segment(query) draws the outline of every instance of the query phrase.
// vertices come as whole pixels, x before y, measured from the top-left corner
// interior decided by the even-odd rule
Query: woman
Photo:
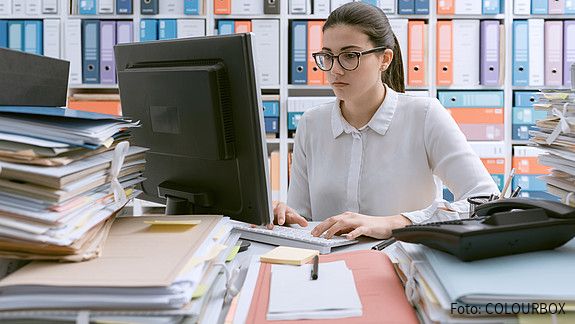
[[[399,44],[384,13],[379,8],[359,2],[353,2],[340,7],[331,13],[323,28],[323,49],[313,55],[319,68],[327,73],[327,78],[337,98],[336,102],[319,106],[305,112],[299,122],[294,147],[290,184],[287,203],[274,203],[275,223],[281,225],[294,223],[307,227],[307,220],[323,221],[312,230],[312,235],[330,238],[334,235],[344,234],[351,239],[364,235],[380,239],[389,237],[392,230],[411,224],[460,218],[467,215],[468,205],[464,198],[475,195],[496,193],[498,189],[480,160],[473,152],[457,125],[437,99],[405,95],[403,68]],[[451,204],[436,198],[437,190],[433,175],[439,176],[459,200]]]

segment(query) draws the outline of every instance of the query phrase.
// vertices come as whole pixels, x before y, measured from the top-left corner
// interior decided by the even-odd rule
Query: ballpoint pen
[[[394,243],[397,240],[393,237],[388,239],[387,239],[375,245],[370,249],[375,250],[376,250],[380,251]]]
[[[513,168],[510,173],[510,174],[505,183],[503,190],[502,189],[501,194],[499,197],[499,199],[503,199],[507,190],[509,187],[514,176],[515,170],[515,168]]]
[[[311,272],[311,279],[313,280],[317,280],[318,278],[318,270],[319,256],[316,254],[313,259],[313,264]]]
[[[520,186],[516,186],[518,187],[512,192],[511,197],[517,197],[521,190],[521,187]]]

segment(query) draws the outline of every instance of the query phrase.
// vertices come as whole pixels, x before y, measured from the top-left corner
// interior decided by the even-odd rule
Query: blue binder
[[[531,13],[534,14],[546,15],[548,12],[548,0],[531,0]]]
[[[28,20],[24,22],[24,52],[40,55],[44,54],[43,53],[43,22],[40,20]]]
[[[24,51],[24,21],[20,20],[9,20],[8,23],[8,48],[15,50]]]
[[[546,183],[542,180],[538,179],[539,174],[535,175],[529,174],[516,174],[512,181],[512,185],[514,189],[519,185],[525,191],[546,191]]]
[[[218,23],[218,34],[221,35],[225,35],[234,34],[235,30],[234,25],[234,21],[232,20],[219,20]]]
[[[177,23],[176,19],[163,19],[159,20],[159,40],[162,40],[173,39],[177,38]]]
[[[360,1],[377,7],[378,5],[378,0],[362,0]]]
[[[8,22],[5,20],[0,20],[0,47],[5,48],[9,47],[8,46]]]
[[[512,125],[521,124],[530,125],[534,125],[537,120],[543,119],[547,117],[547,112],[545,111],[536,110],[532,107],[512,107]]]
[[[438,98],[444,107],[449,108],[500,108],[504,107],[504,98],[503,91],[438,91]]]
[[[564,14],[567,15],[571,14],[575,14],[575,1],[565,1],[564,10]]]
[[[519,197],[542,199],[556,201],[560,201],[562,200],[558,197],[553,195],[545,191],[522,191],[519,193]]]
[[[482,13],[486,15],[493,15],[500,14],[500,1],[498,0],[483,0],[482,7]]]
[[[271,133],[278,134],[279,132],[279,117],[264,117],[265,128],[265,132],[267,133]]]
[[[429,14],[429,0],[415,0],[414,6],[415,14],[419,14],[424,15]]]
[[[133,10],[132,5],[132,0],[116,0],[116,13],[119,14],[132,14]]]
[[[263,101],[264,117],[279,117],[279,101]]]
[[[529,140],[529,131],[533,129],[534,125],[530,124],[512,124],[512,140]]]
[[[307,28],[307,21],[292,21],[291,24],[291,78],[291,84],[307,84]]]
[[[140,42],[144,42],[149,41],[158,40],[158,21],[155,19],[142,19],[140,23]]]
[[[515,20],[513,24],[512,65],[513,69],[512,78],[512,82],[514,86],[528,86],[529,82],[529,48],[528,22],[525,20]]]
[[[189,15],[199,15],[200,13],[200,5],[199,0],[184,0],[184,14]]]
[[[410,15],[415,13],[415,0],[398,0],[398,14],[403,14]]]
[[[100,83],[100,68],[99,70],[100,62],[100,25],[99,20],[82,20],[82,61],[83,83],[96,84]]]
[[[84,15],[97,15],[96,0],[80,0],[82,1],[78,1],[79,10],[79,14]]]
[[[533,104],[538,102],[537,97],[538,99],[537,92],[525,91],[516,91],[515,93],[514,91],[515,101],[514,106],[519,107],[533,107]]]

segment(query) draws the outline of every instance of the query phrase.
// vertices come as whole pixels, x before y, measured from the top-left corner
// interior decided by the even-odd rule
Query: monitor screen
[[[142,126],[133,132],[133,144],[151,148],[147,153],[143,199],[167,204],[167,214],[219,214],[253,224],[268,224],[271,220],[271,196],[269,186],[268,160],[263,122],[262,105],[254,65],[252,34],[223,35],[141,43],[122,44],[115,47],[118,78],[123,115],[142,121]]]

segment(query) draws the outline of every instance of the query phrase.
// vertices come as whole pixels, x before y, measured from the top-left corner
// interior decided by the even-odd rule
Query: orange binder
[[[436,81],[437,85],[448,86],[452,84],[453,80],[453,49],[452,45],[453,36],[452,38],[453,28],[452,21],[447,20],[437,22],[437,44],[436,67]]]
[[[248,33],[252,31],[251,21],[247,20],[238,20],[234,22],[235,33]]]
[[[279,199],[280,183],[280,154],[278,150],[273,150],[270,155],[270,175],[272,192],[272,196],[275,200]]]
[[[481,160],[489,173],[492,174],[504,174],[505,172],[505,159],[503,158],[481,158]]]
[[[449,108],[448,111],[456,122],[459,124],[504,124],[504,116],[502,108]]]
[[[425,77],[425,57],[426,25],[424,21],[420,21],[410,20],[408,23],[408,86],[426,86]]]
[[[406,323],[419,323],[414,310],[408,302],[403,288],[391,262],[386,254],[378,251],[363,250],[359,251],[332,254],[320,256],[320,263],[344,260],[348,268],[352,270],[363,309],[363,315],[359,317],[336,319],[310,320],[303,321],[308,324],[355,323]],[[292,324],[296,321],[267,321],[266,317],[269,301],[271,270],[271,264],[261,263],[258,277],[246,322],[256,324],[262,323],[283,324]]]
[[[517,174],[530,174],[534,175],[541,174],[547,174],[551,173],[551,168],[547,166],[542,165],[538,163],[538,157],[518,157],[514,156],[512,159],[513,168],[515,168]]]
[[[230,15],[231,13],[231,0],[214,0],[214,14],[219,15]]]
[[[321,51],[322,45],[322,28],[324,24],[324,21],[308,21],[308,47],[307,45],[308,53],[308,62],[307,77],[308,85],[322,85],[324,81],[323,71],[319,69],[315,63],[312,53]]]
[[[454,0],[437,0],[437,14],[440,15],[454,15],[455,13]]]

